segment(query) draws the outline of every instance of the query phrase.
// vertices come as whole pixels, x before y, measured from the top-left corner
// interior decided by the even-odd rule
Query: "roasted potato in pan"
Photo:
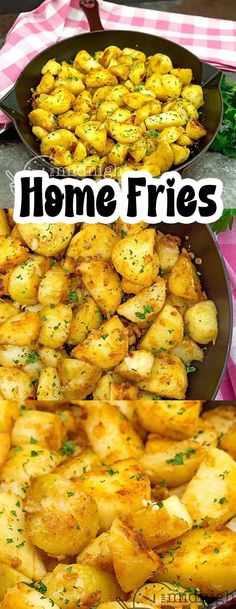
[[[194,255],[182,247],[180,237],[162,234],[142,221],[132,226],[119,220],[110,225],[86,224],[73,226],[61,224],[13,224],[10,214],[3,213],[5,236],[0,237],[2,267],[8,276],[5,292],[0,301],[0,397],[7,400],[34,398],[46,400],[84,399],[89,396],[99,399],[118,399],[155,398],[185,399],[189,373],[196,371],[191,362],[202,362],[208,344],[217,340],[218,329],[217,312],[214,302],[208,299],[200,280],[200,273],[194,261]],[[15,258],[9,258],[9,247],[13,242]]]
[[[82,178],[92,174],[96,178],[106,174],[106,168],[113,165],[113,177],[118,180],[124,172],[129,169],[150,171],[153,176],[158,176],[163,172],[186,161],[189,157],[192,145],[207,133],[199,119],[199,110],[204,103],[203,91],[200,85],[193,84],[192,69],[174,67],[169,56],[159,53],[148,57],[141,51],[110,46],[103,50],[97,51],[93,58],[86,50],[80,50],[72,62],[50,60],[41,70],[41,80],[33,93],[32,106],[29,118],[33,133],[40,141],[41,154],[49,156],[54,165],[64,167],[65,171]],[[168,144],[168,155],[162,146]]]

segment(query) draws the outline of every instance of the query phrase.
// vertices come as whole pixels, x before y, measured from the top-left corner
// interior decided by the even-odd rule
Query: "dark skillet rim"
[[[203,154],[205,154],[213,142],[220,128],[222,121],[224,109],[223,100],[220,84],[223,76],[223,72],[214,67],[208,62],[203,61],[190,51],[183,46],[168,39],[154,34],[143,32],[142,35],[150,37],[156,40],[163,40],[177,48],[185,51],[188,56],[190,56],[199,62],[203,67],[208,66],[216,71],[207,81],[206,84],[211,82],[218,73],[219,77],[219,83],[218,87],[221,103],[221,114],[218,126],[213,136],[203,149],[179,166],[179,170],[183,171],[186,167],[190,167],[192,163],[201,158]],[[33,57],[27,65],[22,70],[13,86],[4,97],[0,99],[0,108],[2,107],[2,103],[15,91],[19,80],[24,77],[24,73],[31,64],[42,55],[49,50],[57,47],[62,43],[79,39],[89,34],[106,33],[111,35],[115,32],[120,32],[125,33],[130,31],[128,30],[103,30],[89,31],[88,31],[59,41],[50,45]],[[33,156],[35,159],[37,156],[30,146],[25,140],[21,133],[15,118],[9,114],[10,117],[19,136],[23,143]],[[44,160],[41,164],[52,170],[53,165]],[[140,32],[136,30],[132,30],[133,33],[140,34]],[[200,84],[204,89],[204,82]],[[3,112],[7,113],[7,109],[3,109]],[[69,178],[72,174],[67,174]],[[61,168],[55,168],[59,170]]]

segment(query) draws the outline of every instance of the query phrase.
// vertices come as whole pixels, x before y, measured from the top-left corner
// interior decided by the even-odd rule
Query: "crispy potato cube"
[[[202,137],[207,134],[206,130],[200,122],[200,121],[195,120],[188,123],[187,122],[186,129],[186,133],[191,139],[196,140],[200,139]]]
[[[125,518],[115,518],[112,524],[110,532],[109,541],[115,573],[118,581],[123,591],[128,592],[142,585],[144,581],[152,576],[160,565],[160,560],[155,553],[151,550],[142,534],[128,525]]]
[[[97,151],[101,153],[105,149],[107,138],[107,132],[105,126],[99,121],[88,120],[82,124],[78,125],[75,131],[76,135],[91,146]]]
[[[0,237],[0,270],[4,271],[25,261],[28,255],[28,251],[19,241],[9,236],[5,237]]]
[[[138,348],[146,350],[158,355],[162,350],[167,351],[174,346],[179,344],[182,340],[184,335],[184,326],[183,319],[177,308],[173,307],[169,304],[165,304],[163,308],[145,334],[139,343]]]
[[[118,166],[122,165],[127,155],[129,148],[130,147],[126,144],[122,144],[117,142],[115,145],[114,144],[108,154],[107,159],[108,163],[114,164]]]
[[[138,399],[139,391],[138,387],[134,385],[127,381],[123,380],[123,382],[120,381],[118,382],[111,380],[110,387],[110,392],[109,399],[118,401],[123,400],[133,400]]]
[[[179,247],[181,243],[179,238],[171,235],[163,235],[158,233],[156,236],[156,247],[160,262],[160,267],[163,272],[170,271],[176,262],[178,258],[180,253],[179,251]]]
[[[44,74],[47,72],[51,72],[52,75],[57,76],[61,70],[61,64],[54,59],[50,59],[43,67],[41,70],[41,73]]]
[[[71,458],[67,458],[65,462],[60,465],[57,468],[56,472],[64,478],[68,479],[68,480],[76,478],[82,476],[87,470],[87,472],[101,465],[101,464],[96,454],[92,450],[88,449],[80,453],[76,456]]]
[[[193,523],[190,515],[184,505],[177,496],[173,495],[162,501],[153,502],[147,502],[147,505],[135,513],[128,516],[127,519],[128,524],[139,531],[141,531],[144,538],[150,547],[154,548],[180,536],[187,532],[191,528]]]
[[[187,251],[183,249],[181,254],[172,268],[168,280],[168,284],[170,292],[175,295],[184,298],[194,301],[202,300],[202,294],[200,281],[195,268]]]
[[[191,102],[197,110],[204,104],[203,93],[202,86],[193,84],[188,86],[184,86],[182,90],[181,95],[184,99]]]
[[[165,128],[174,126],[177,127],[181,126],[182,123],[180,115],[175,111],[170,110],[169,112],[162,112],[159,114],[148,117],[145,121],[145,122],[147,129],[161,131]]]
[[[39,336],[39,341],[42,345],[53,348],[59,348],[63,345],[67,338],[69,331],[72,315],[71,307],[68,305],[60,304],[56,304],[53,308],[49,305],[45,305],[40,311],[40,316],[41,324]]]
[[[100,311],[98,307],[93,298],[87,296],[79,305],[73,312],[72,321],[71,321],[69,334],[67,340],[68,344],[72,345],[76,345],[82,342],[86,337],[89,332],[94,329],[98,329],[102,322],[102,316]]]
[[[166,287],[165,280],[161,277],[157,277],[157,281],[150,286],[143,289],[136,295],[120,305],[117,310],[118,314],[128,319],[136,324],[141,328],[146,328],[155,318],[164,305],[166,292]]]
[[[155,357],[153,366],[151,372],[148,377],[138,383],[140,389],[151,392],[163,397],[178,399],[184,399],[188,383],[187,378],[186,368],[179,358],[168,353],[162,353],[159,357]]]
[[[79,554],[76,562],[86,564],[100,568],[103,571],[108,572],[114,574],[114,570],[113,565],[111,551],[109,545],[109,532],[104,532],[99,535]],[[1,566],[0,571],[1,573]]]
[[[27,399],[34,398],[34,386],[32,383],[31,377],[23,370],[12,366],[10,367],[5,366],[0,368],[0,394],[4,400],[19,400],[23,402]]]
[[[196,524],[207,523],[208,525],[219,526],[223,524],[232,517],[236,515],[236,464],[232,458],[223,451],[217,448],[210,448],[200,466],[197,472],[188,485],[182,499],[193,519]]]
[[[119,460],[131,458],[138,458],[142,454],[143,448],[141,439],[133,428],[130,422],[119,410],[116,406],[108,403],[103,403],[95,401],[79,402],[82,410],[81,423],[95,454],[97,455],[101,462],[109,464]],[[129,441],[126,440],[129,436]]]
[[[186,161],[188,158],[190,154],[190,149],[186,146],[182,146],[184,145],[179,146],[178,144],[172,144],[173,158],[173,163],[174,165],[178,165]]]
[[[47,155],[50,151],[50,150],[58,146],[59,146],[68,150],[73,151],[77,143],[77,139],[73,133],[67,129],[58,129],[50,133],[42,140],[41,147],[41,153]]]
[[[33,443],[52,450],[59,450],[60,447],[64,439],[62,423],[59,415],[52,413],[33,410],[23,410],[20,417],[17,418],[12,431],[12,445],[17,446],[26,444],[30,444],[30,441],[33,437]]]
[[[92,260],[90,261],[85,261],[79,264],[78,269],[79,274],[82,276],[83,283],[103,314],[108,318],[114,315],[122,299],[122,294],[121,283],[118,275],[111,265],[104,261],[100,260]]]
[[[44,305],[57,304],[64,301],[67,297],[69,289],[69,282],[66,274],[63,268],[59,265],[53,267],[47,271],[43,279],[41,280],[38,291],[38,302]]]
[[[84,341],[73,349],[72,356],[78,359],[83,359],[93,365],[103,370],[109,370],[119,364],[125,357],[128,351],[128,340],[127,331],[118,316],[114,316],[109,320],[103,323],[98,330],[92,330]]]
[[[138,283],[145,286],[153,276],[154,256],[155,230],[150,228],[133,235],[126,237],[115,244],[112,253],[112,261],[118,273],[124,276],[129,281]],[[158,266],[155,273],[158,274]]]
[[[63,400],[63,395],[60,383],[60,379],[55,367],[48,366],[42,369],[38,380],[37,395],[37,400],[48,401],[52,400],[57,401]]]
[[[168,487],[172,488],[186,483],[193,477],[205,455],[206,449],[200,445],[192,438],[174,442],[169,439],[160,439],[155,434],[151,434],[146,444],[144,453],[140,460],[142,467],[148,474],[152,482],[156,484],[164,481]]]
[[[0,324],[4,323],[6,321],[11,317],[15,315],[18,311],[17,307],[11,302],[5,301],[1,301],[0,304]]]
[[[171,74],[172,74],[179,78],[179,79],[184,86],[190,85],[191,81],[192,81],[193,75],[192,70],[189,68],[176,68],[171,70]]]
[[[38,313],[31,312],[25,311],[12,316],[0,325],[0,344],[6,344],[22,346],[27,346],[36,340],[38,336],[40,327],[40,319]]]
[[[30,484],[30,481],[34,478],[53,471],[62,461],[63,457],[58,453],[42,447],[35,446],[31,444],[24,444],[19,451],[18,446],[12,449],[9,454],[6,462],[0,473],[0,481],[6,484],[8,488],[12,487],[20,496],[24,495],[26,486]]]
[[[99,68],[95,68],[86,76],[85,81],[86,87],[91,88],[96,88],[107,85],[110,86],[114,86],[118,84],[117,78],[116,77],[112,72],[107,69],[103,68],[100,65]]]
[[[64,358],[59,361],[58,370],[62,388],[62,392],[66,399],[85,399],[89,394],[93,392],[101,375],[100,369],[83,360],[68,358]]]
[[[74,482],[64,479],[59,474],[46,474],[38,478],[33,481],[30,488],[27,493],[25,506],[27,534],[29,538],[36,546],[53,555],[64,555],[73,556],[77,553],[92,539],[96,536],[99,526],[96,503],[90,496],[76,486]]]
[[[0,537],[1,541],[0,548],[0,561],[7,565],[16,567],[25,576],[35,580],[40,579],[47,572],[37,549],[31,543],[28,537],[25,520],[24,504],[20,496],[9,490],[0,492]]]
[[[67,564],[58,564],[52,572],[48,574],[42,579],[47,588],[45,595],[55,603],[62,609],[67,609],[67,606],[78,607],[78,597],[82,606],[90,606],[93,599],[98,597],[101,601],[111,600],[115,600],[117,596],[123,595],[121,590],[114,576],[101,570],[95,566],[82,564],[70,564],[69,572]]]
[[[164,546],[160,550],[164,567],[164,574],[159,571],[155,576],[155,580],[164,580],[168,582],[178,582],[187,587],[196,587],[200,589],[202,595],[217,597],[226,595],[235,589],[236,566],[234,560],[232,563],[232,557],[235,551],[235,544],[236,538],[235,533],[225,528],[219,531],[208,528],[199,528],[188,532],[179,539]]]
[[[20,234],[30,249],[34,251],[35,253],[43,255],[47,257],[53,256],[64,250],[70,241],[74,232],[74,225],[59,223],[54,224],[44,223],[35,224],[33,223],[28,223],[26,224],[21,224],[17,225]]]
[[[55,85],[55,81],[54,77],[51,72],[48,71],[43,75],[35,91],[37,95],[50,93],[53,89]]]
[[[172,349],[171,350],[171,354],[175,355],[181,359],[186,366],[190,365],[192,361],[198,361],[202,362],[204,358],[204,352],[196,343],[186,336],[181,342]]]
[[[236,414],[235,407],[230,405],[225,405],[221,406],[218,406],[215,408],[205,411],[202,416],[204,420],[214,428],[219,434],[223,433],[227,433],[236,422]]]
[[[8,288],[10,297],[15,301],[22,305],[32,305],[37,303],[38,299],[38,290],[41,279],[45,273],[48,261],[45,257],[33,254],[28,257],[26,261],[16,266],[10,276]]]
[[[133,459],[124,459],[121,461],[117,461],[112,467],[106,466],[92,470],[93,471],[85,473],[83,479],[76,479],[76,483],[77,487],[82,489],[96,500],[100,523],[101,531],[107,531],[116,517],[136,512],[142,504],[142,500],[150,500],[150,482],[148,477],[143,471],[138,462]]]
[[[184,320],[187,332],[193,340],[201,344],[207,344],[211,342],[215,343],[218,334],[217,311],[216,307],[213,301],[209,300],[204,301],[195,304],[186,311],[184,318]]]
[[[22,582],[22,578],[23,579],[25,583],[31,583],[31,580],[25,576],[23,577],[21,573],[14,568],[11,567],[2,563],[0,565],[0,602],[3,600],[8,590],[14,587],[17,583]]]
[[[33,126],[39,126],[48,132],[49,131],[53,131],[55,128],[55,115],[51,112],[47,110],[41,108],[37,108],[37,109],[31,111],[29,115],[28,115],[30,122]]]
[[[119,236],[109,226],[101,224],[89,224],[83,226],[81,230],[71,239],[67,252],[68,256],[82,261],[88,259],[95,258],[107,261],[111,260],[111,255],[112,249],[117,241],[119,241]]]
[[[201,406],[201,402],[192,400],[186,401],[172,401],[160,400],[154,403],[146,401],[144,403],[141,401],[137,402],[136,409],[141,426],[148,431],[158,433],[168,438],[172,438],[175,440],[179,440],[193,436],[197,430]]]
[[[3,609],[25,609],[27,606],[27,609],[50,609],[52,605],[51,601],[42,595],[42,592],[40,592],[36,589],[34,589],[25,583],[17,583],[14,587],[8,590],[2,604]],[[54,609],[59,609],[59,606],[54,603]]]
[[[55,115],[61,114],[69,110],[72,106],[75,99],[74,95],[66,86],[60,85],[54,89],[52,93],[48,95],[44,94],[40,95],[36,98],[35,105],[37,107],[42,108],[51,112]]]
[[[138,351],[131,351],[117,367],[116,370],[117,373],[129,381],[139,381],[146,377],[150,374],[154,361],[154,356],[150,352],[143,350]]]
[[[132,124],[126,123],[121,123],[111,118],[108,121],[108,129],[110,136],[120,144],[131,144],[137,141],[141,135],[141,131],[140,128]]]

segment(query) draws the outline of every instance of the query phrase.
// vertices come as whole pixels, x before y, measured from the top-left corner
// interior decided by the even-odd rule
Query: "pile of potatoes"
[[[32,108],[29,118],[33,133],[40,141],[41,154],[49,157],[54,165],[62,167],[70,174],[81,178],[93,175],[97,178],[107,176],[119,179],[126,170],[146,170],[156,177],[173,167],[184,163],[189,157],[191,147],[207,133],[199,119],[199,109],[204,103],[202,86],[192,83],[193,77],[191,68],[174,68],[169,56],[159,53],[149,57],[139,50],[126,47],[122,50],[115,46],[109,46],[103,51],[97,51],[93,58],[86,50],[80,50],[72,63],[61,62],[51,59],[43,66],[41,79],[33,94]]]
[[[81,609],[119,609],[120,605],[129,609],[172,607],[177,609],[205,607],[199,595],[219,598],[236,588],[236,456],[235,445],[236,411],[233,406],[221,406],[201,414],[203,404],[199,401],[74,401],[73,406],[35,402],[0,401],[0,609]]]
[[[199,278],[201,265],[195,266],[192,253],[183,248],[179,237],[159,234],[154,228],[148,228],[144,221],[130,226],[118,220],[111,226],[99,224],[77,226],[66,224],[14,224],[11,212],[1,210],[0,267],[0,399],[19,399],[36,398],[42,400],[84,399],[88,396],[98,399],[126,399],[167,397],[174,399],[184,399],[188,384],[188,373],[194,373],[195,368],[190,362],[202,362],[206,345],[216,341],[218,332],[217,313],[214,302],[208,299]]]
[[[36,398],[40,400],[84,399],[91,394],[94,399],[126,399],[166,397],[176,399],[184,399],[188,384],[188,373],[195,373],[191,362],[202,362],[206,345],[216,341],[218,332],[217,313],[214,302],[207,298],[200,281],[200,265],[195,266],[192,253],[183,248],[179,237],[160,234],[142,222],[130,226],[119,220],[111,226],[99,224],[77,226],[65,224],[13,224],[12,213],[1,210],[0,217],[0,340],[0,399],[19,399]]]

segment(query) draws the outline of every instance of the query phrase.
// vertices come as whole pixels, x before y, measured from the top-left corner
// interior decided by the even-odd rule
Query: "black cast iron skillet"
[[[206,128],[207,133],[192,150],[190,157],[186,162],[178,166],[178,170],[185,168],[202,155],[209,147],[217,133],[221,122],[223,106],[220,88],[222,73],[210,65],[199,60],[194,54],[170,40],[143,32],[122,30],[104,31],[100,20],[97,0],[79,0],[80,6],[85,13],[90,25],[90,32],[63,40],[49,47],[35,57],[22,71],[15,85],[10,91],[0,102],[0,108],[11,118],[17,131],[23,142],[34,156],[40,155],[39,145],[32,132],[28,119],[28,115],[31,109],[31,89],[36,87],[39,81],[41,69],[49,59],[55,58],[59,61],[73,59],[78,51],[84,49],[93,54],[96,50],[101,50],[110,45],[116,45],[122,48],[127,46],[142,50],[147,56],[160,52],[170,56],[175,67],[183,67],[192,69],[195,83],[203,85],[205,103],[201,110],[201,120]],[[52,165],[44,158],[43,165],[52,171]]]

